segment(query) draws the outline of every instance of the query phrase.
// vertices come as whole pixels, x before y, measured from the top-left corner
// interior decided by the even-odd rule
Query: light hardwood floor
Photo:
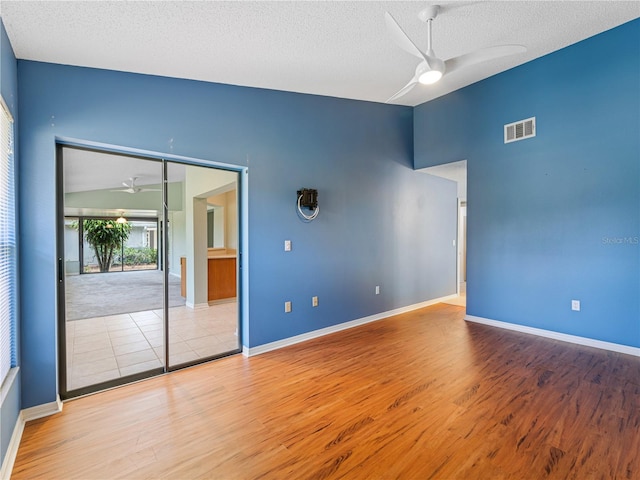
[[[640,479],[640,358],[570,344],[465,322],[462,307],[440,304],[251,358],[239,355],[65,403],[63,413],[27,424],[14,468],[13,479],[138,479],[159,478],[182,479],[397,479]]]

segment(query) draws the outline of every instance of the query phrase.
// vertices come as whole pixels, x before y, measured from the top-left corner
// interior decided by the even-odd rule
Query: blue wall
[[[0,92],[12,115],[16,124],[18,116],[17,64],[15,56],[1,19],[0,20]],[[16,422],[21,408],[20,395],[20,370],[18,374],[2,402],[0,404],[0,465],[3,463]],[[17,127],[14,131],[16,139],[18,136]],[[17,159],[17,149],[15,150]]]
[[[640,40],[640,20],[634,21],[421,106],[414,110],[415,168],[468,159],[468,285],[467,314],[640,348]],[[504,145],[502,125],[534,116],[537,120],[537,137]],[[571,299],[581,300],[581,312],[570,311]]]
[[[456,184],[413,171],[412,108],[363,102],[26,61],[19,61],[21,152],[20,210],[24,219],[20,243],[24,254],[21,263],[23,294],[23,407],[54,401],[56,388],[55,201],[55,137],[67,137],[248,167],[249,255],[249,334],[243,344],[252,347],[408,305],[455,293],[455,249],[451,243],[456,231]],[[295,209],[296,192],[301,186],[319,189],[320,215],[312,224],[299,221]],[[283,240],[292,239],[293,251],[284,253]],[[293,313],[284,314],[284,301],[293,301]],[[320,307],[311,308],[311,296],[319,295]],[[374,295],[375,285],[381,285],[381,295]]]

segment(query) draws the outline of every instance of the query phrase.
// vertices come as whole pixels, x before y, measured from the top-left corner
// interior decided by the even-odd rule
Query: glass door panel
[[[64,274],[60,280],[64,301],[61,309],[59,329],[64,339],[65,360],[62,390],[63,399],[102,389],[164,371],[164,273],[158,267],[158,250],[161,246],[158,231],[158,220],[163,214],[162,187],[163,163],[158,161],[67,147],[60,147],[58,160],[61,164],[62,201],[64,210],[63,254],[60,263],[64,265]]]
[[[238,264],[237,260],[238,240],[238,173],[206,167],[167,162],[168,251],[167,259],[169,271],[169,289],[175,293],[169,293],[168,333],[169,369],[240,351],[240,342],[238,332]]]
[[[123,244],[122,255],[118,259],[122,266],[123,271],[146,270],[159,270],[158,255],[158,219],[152,219],[150,220],[132,220],[129,222],[131,226],[131,233]]]

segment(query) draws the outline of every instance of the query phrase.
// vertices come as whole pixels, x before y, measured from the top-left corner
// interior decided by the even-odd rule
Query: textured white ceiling
[[[433,37],[435,54],[444,59],[496,44],[523,44],[529,48],[527,52],[452,73],[436,85],[419,87],[393,103],[416,105],[602,32],[640,16],[640,2],[587,1],[435,2],[393,1],[296,1],[292,2],[250,1],[55,1],[51,2],[0,0],[0,12],[17,58],[100,68],[364,100],[383,102],[408,82],[418,61],[396,46],[385,31],[384,12],[389,11],[422,49],[427,44],[425,27],[416,14],[427,5],[437,3],[444,7],[435,21]]]

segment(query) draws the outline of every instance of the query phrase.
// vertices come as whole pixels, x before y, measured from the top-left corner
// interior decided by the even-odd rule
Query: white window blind
[[[15,198],[13,144],[13,120],[4,102],[0,97],[0,260],[0,384],[4,381],[11,367],[16,366],[16,244],[15,221]]]

